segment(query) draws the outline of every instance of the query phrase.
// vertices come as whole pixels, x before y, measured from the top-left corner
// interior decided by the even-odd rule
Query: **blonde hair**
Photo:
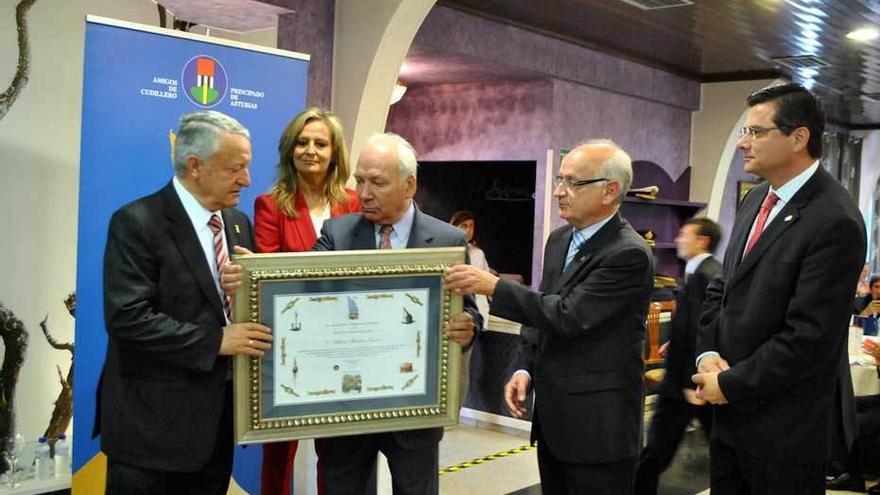
[[[296,142],[304,127],[309,123],[315,121],[323,122],[330,130],[332,154],[324,186],[323,195],[331,205],[344,204],[349,200],[345,187],[350,174],[348,150],[344,140],[343,128],[338,117],[330,111],[315,107],[311,107],[298,114],[286,127],[279,140],[279,158],[277,179],[270,192],[280,211],[290,218],[297,218],[294,202],[297,190],[297,173],[293,164],[294,150]]]

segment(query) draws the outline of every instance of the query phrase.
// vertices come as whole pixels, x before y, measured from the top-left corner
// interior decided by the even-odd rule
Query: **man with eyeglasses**
[[[490,313],[524,324],[517,370],[504,389],[505,400],[512,415],[520,419],[527,413],[526,397],[531,387],[535,392],[531,440],[538,443],[538,460],[543,492],[550,494],[632,494],[637,455],[640,451],[644,393],[642,354],[647,310],[653,288],[653,257],[646,243],[617,212],[633,178],[629,155],[610,140],[594,140],[575,148],[562,162],[553,193],[559,203],[559,216],[569,224],[551,233],[546,246],[540,292],[463,264],[446,270],[446,287],[459,293],[492,296]]]
[[[852,293],[864,261],[866,244],[863,220],[850,194],[819,165],[825,118],[819,102],[808,90],[794,83],[767,88],[749,96],[746,126],[737,145],[743,154],[746,171],[763,177],[767,182],[749,191],[737,212],[720,277],[709,285],[697,345],[697,372],[692,379],[698,386],[698,397],[717,405],[710,449],[711,494],[825,494],[824,463],[829,445],[832,411],[836,406],[835,387],[846,350]]]

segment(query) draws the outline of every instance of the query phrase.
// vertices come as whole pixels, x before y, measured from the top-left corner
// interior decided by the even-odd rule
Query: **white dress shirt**
[[[777,190],[771,186],[767,194],[774,193],[779,199],[771,210],[765,222],[764,231],[768,228],[772,222],[783,208],[813,175],[817,170],[819,166],[819,161],[817,160],[809,167],[798,175],[791,179]],[[754,220],[747,239],[751,239],[757,224],[757,218],[759,215]]]
[[[223,225],[223,218],[220,210],[214,211],[207,210],[180,182],[176,176],[173,179],[173,186],[191,222],[198,239],[212,276],[220,301],[224,300],[225,294],[220,286],[219,275],[214,248],[214,234],[208,223],[214,214],[218,215]],[[224,244],[228,246],[224,225],[221,231]]]
[[[687,261],[685,268],[685,277],[689,276],[695,273],[697,269],[704,260],[712,256],[712,253],[701,253],[696,255]]]
[[[390,236],[391,249],[405,249],[408,243],[414,219],[414,215],[415,209],[411,201],[410,206],[400,220],[392,225],[392,232]],[[381,230],[381,225],[374,223],[374,231],[376,238],[376,245],[378,249],[381,242],[382,235]]]

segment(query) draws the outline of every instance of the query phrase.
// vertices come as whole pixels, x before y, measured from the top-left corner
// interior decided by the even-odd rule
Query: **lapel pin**
[[[789,222],[793,220],[794,218],[794,216],[793,215],[789,215],[784,218],[785,223],[786,222]]]
[[[239,224],[235,224],[234,227],[234,231],[235,229],[236,234],[240,234],[240,228]]]

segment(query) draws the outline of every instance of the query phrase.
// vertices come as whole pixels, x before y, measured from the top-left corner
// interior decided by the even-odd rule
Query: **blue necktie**
[[[567,269],[567,268],[573,260],[578,251],[585,241],[585,240],[580,230],[575,230],[573,234],[567,254],[563,270]]]

